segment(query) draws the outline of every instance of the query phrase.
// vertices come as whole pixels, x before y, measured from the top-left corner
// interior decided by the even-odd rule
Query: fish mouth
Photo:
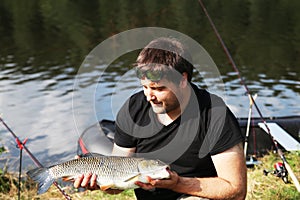
[[[170,173],[171,171],[170,166],[166,166],[165,169],[168,174],[168,176],[162,179],[169,179],[170,177]]]
[[[144,175],[148,176],[153,179],[169,179],[170,177],[170,167],[168,166],[162,166],[162,167],[155,169],[157,170],[149,171],[145,174]]]
[[[162,175],[161,179],[169,179],[170,177],[170,173],[171,171],[170,166],[166,166],[162,169],[164,169],[163,175]]]

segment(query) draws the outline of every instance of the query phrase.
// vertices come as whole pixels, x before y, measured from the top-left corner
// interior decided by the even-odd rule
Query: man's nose
[[[147,101],[151,101],[156,99],[156,98],[153,91],[150,89],[149,88],[146,95]]]

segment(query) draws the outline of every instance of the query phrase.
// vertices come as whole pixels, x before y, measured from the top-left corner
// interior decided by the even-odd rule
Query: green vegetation
[[[4,147],[0,147],[0,156],[4,151],[5,153],[5,148]],[[4,173],[2,168],[1,170],[0,168],[0,175]],[[0,188],[2,185],[1,183]]]
[[[282,179],[277,177],[270,174],[267,176],[263,175],[263,169],[270,170],[274,170],[273,164],[281,161],[278,155],[272,153],[260,159],[262,162],[262,164],[252,169],[248,169],[248,191],[247,200],[258,199],[270,199],[277,200],[282,199],[289,200],[300,199],[300,193],[296,189],[292,182],[291,178],[289,177],[290,184],[285,184]],[[293,152],[285,154],[287,160],[298,180],[300,179],[300,151],[296,152]]]
[[[271,153],[260,159],[262,164],[248,170],[248,189],[247,200],[267,199],[278,200],[282,199],[289,200],[300,199],[300,193],[298,193],[293,183],[285,184],[282,179],[272,175],[265,176],[263,173],[263,169],[274,170],[273,165],[276,163],[281,161],[277,154]],[[107,200],[135,200],[133,190],[129,190],[117,195],[109,195],[99,191],[86,191],[80,192],[72,187],[72,183],[67,186],[63,189],[71,196],[73,200],[79,199],[88,200],[94,200],[98,199]],[[49,191],[41,195],[36,195],[36,184],[24,177],[21,186],[21,199],[30,199],[34,200],[47,199],[65,199],[54,185],[52,186]],[[6,200],[14,198],[17,199],[17,179],[18,181],[17,174],[0,173],[0,199]],[[296,152],[286,153],[286,157],[296,176],[300,179],[300,152]]]
[[[0,156],[2,152],[3,153],[5,150],[5,148],[4,147],[0,147]]]

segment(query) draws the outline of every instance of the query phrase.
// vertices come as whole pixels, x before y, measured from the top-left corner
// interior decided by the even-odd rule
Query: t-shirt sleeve
[[[138,94],[131,96],[123,105],[119,111],[116,118],[116,129],[115,134],[114,141],[118,146],[128,148],[135,147],[137,142],[137,138],[133,136],[134,126],[134,119],[136,115],[137,112],[138,114],[137,108],[138,110],[141,106],[142,108],[141,101],[139,101],[140,96],[144,94]]]
[[[130,148],[135,147],[136,145],[136,140],[133,136],[126,134],[128,133],[123,132],[121,128],[117,125],[116,126],[116,130],[114,138],[115,145],[116,144],[121,147]]]
[[[242,134],[237,120],[233,114],[229,109],[230,108],[226,108],[226,115],[222,129],[222,130],[218,138],[215,143],[215,144],[211,150],[210,154],[213,155],[220,153],[230,148],[243,141],[244,141],[244,137]]]

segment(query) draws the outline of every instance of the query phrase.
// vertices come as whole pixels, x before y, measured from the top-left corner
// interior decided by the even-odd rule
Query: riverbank
[[[277,200],[282,199],[289,200],[300,199],[300,193],[298,193],[292,182],[286,184],[282,179],[270,174],[266,177],[263,173],[263,170],[274,170],[273,164],[281,161],[277,154],[270,153],[270,154],[258,159],[263,163],[248,170],[248,189],[247,200],[268,199]],[[129,190],[117,195],[107,195],[100,191],[87,191],[79,192],[70,185],[64,187],[65,191],[71,196],[73,200],[81,199],[82,200],[94,200],[98,199],[107,200],[133,200],[135,199],[133,191]],[[42,195],[36,195],[36,185],[25,177],[23,179],[21,186],[21,199],[30,199],[34,200],[45,199],[65,199],[57,189],[56,187],[52,186],[48,192]],[[4,200],[17,199],[18,195],[18,178],[17,174],[10,174],[2,172],[0,175],[0,199]],[[292,169],[299,180],[300,178],[300,152],[285,153],[285,155]],[[291,181],[290,177],[288,177],[290,182]]]

